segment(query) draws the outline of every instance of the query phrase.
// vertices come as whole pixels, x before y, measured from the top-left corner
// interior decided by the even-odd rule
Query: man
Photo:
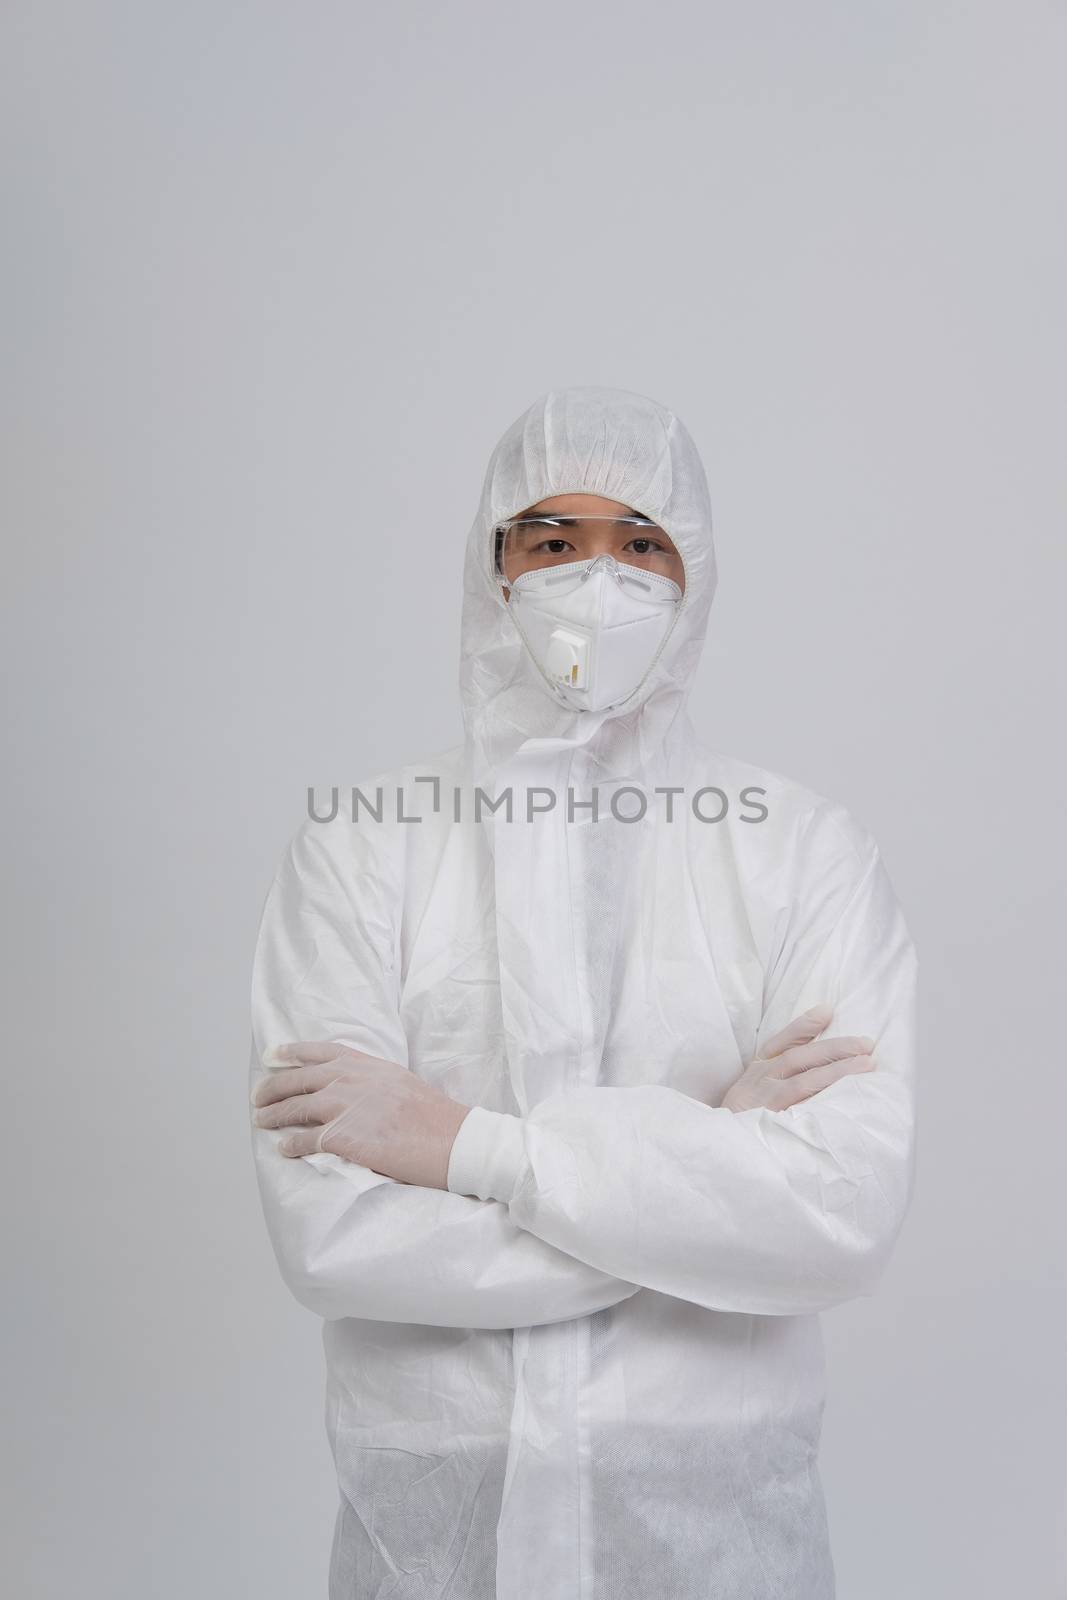
[[[873,840],[842,808],[781,777],[711,753],[698,741],[686,708],[716,582],[709,497],[696,446],[677,416],[628,391],[581,387],[545,394],[509,428],[492,453],[466,555],[462,633],[463,745],[425,762],[375,777],[329,822],[308,821],[290,845],[266,903],[253,980],[254,1149],[265,1213],[283,1275],[299,1301],[325,1319],[329,1432],[342,1490],[331,1563],[331,1599],[670,1600],[830,1600],[835,1581],[816,1459],[824,1397],[820,1311],[875,1289],[911,1199],[914,1169],[914,951]]]

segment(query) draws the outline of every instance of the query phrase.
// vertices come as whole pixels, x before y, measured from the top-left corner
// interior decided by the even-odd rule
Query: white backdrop
[[[1067,1593],[1064,1421],[1062,693],[1066,5],[714,3],[372,6],[10,0],[4,11],[5,223],[4,631],[10,762],[4,787],[5,1039],[14,1106],[7,1124],[8,1593],[48,1600],[323,1595],[336,1492],[322,1421],[320,1326],[282,1287],[258,1210],[245,1116],[249,968],[262,897],[311,784],[345,783],[451,745],[461,734],[456,676],[462,550],[492,443],[546,387],[599,382],[649,393],[681,414],[705,454],[722,574],[693,714],[706,739],[843,801],[877,836],[921,950],[923,986],[919,1175],[913,1211],[879,1296],[825,1316],[830,1382],[822,1458],[841,1600],[1039,1599]]]

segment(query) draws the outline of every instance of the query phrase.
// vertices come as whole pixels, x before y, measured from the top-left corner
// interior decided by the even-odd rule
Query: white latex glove
[[[780,1112],[810,1097],[845,1075],[873,1070],[875,1065],[871,1057],[876,1042],[866,1036],[846,1036],[813,1042],[832,1020],[833,1007],[820,1004],[798,1017],[767,1042],[760,1055],[753,1060],[723,1098],[722,1107],[737,1112],[760,1107]]]
[[[455,1136],[470,1107],[455,1101],[402,1065],[334,1043],[297,1041],[277,1048],[262,1059],[273,1070],[259,1082],[254,1098],[256,1125],[265,1129],[298,1128],[277,1143],[280,1154],[294,1158],[325,1151],[399,1181],[427,1188],[447,1189],[448,1162]]]

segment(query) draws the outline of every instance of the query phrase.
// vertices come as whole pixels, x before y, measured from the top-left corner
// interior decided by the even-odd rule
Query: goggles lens
[[[684,565],[669,537],[656,524],[641,516],[588,516],[544,514],[513,519],[497,525],[494,531],[498,577],[505,584],[513,583],[523,573],[573,565],[606,553],[614,557],[618,563],[673,580],[680,588],[684,587]]]

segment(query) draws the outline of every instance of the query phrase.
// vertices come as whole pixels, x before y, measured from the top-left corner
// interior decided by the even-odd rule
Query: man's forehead
[[[546,498],[526,508],[520,515],[554,514],[563,515],[608,515],[615,514],[623,516],[643,515],[625,503],[586,493],[570,493]]]

